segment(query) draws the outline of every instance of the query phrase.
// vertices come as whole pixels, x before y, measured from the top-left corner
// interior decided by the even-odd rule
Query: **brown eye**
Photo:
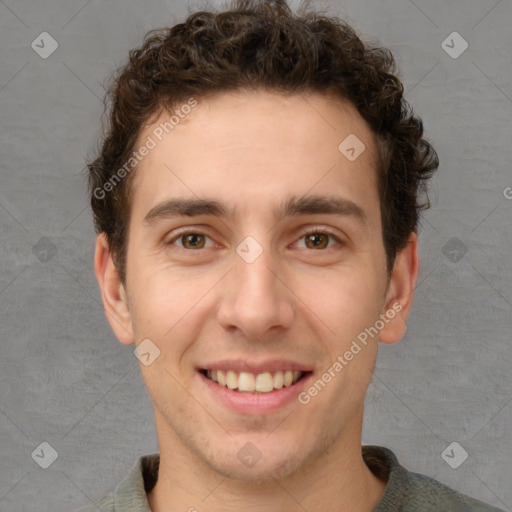
[[[324,248],[328,243],[329,236],[323,233],[313,233],[306,235],[306,245],[310,248]]]
[[[200,234],[190,233],[192,234],[186,234],[181,236],[181,240],[183,241],[183,246],[186,248],[202,248],[204,245],[204,239],[203,237],[203,242],[201,244],[201,238],[204,235]],[[190,246],[187,245],[190,244]]]
[[[178,234],[169,241],[166,245],[175,245],[179,240],[178,247],[185,250],[204,249],[206,243],[205,239],[210,238],[206,235],[202,233],[198,232],[192,232],[183,232]]]
[[[300,238],[305,240],[305,245],[307,249],[329,249],[328,244],[331,239],[338,243],[338,245],[342,245],[342,240],[332,232],[324,228],[317,228],[304,233]]]

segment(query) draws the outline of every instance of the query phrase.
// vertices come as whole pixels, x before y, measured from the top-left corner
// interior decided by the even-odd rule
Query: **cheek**
[[[310,276],[306,278],[303,276],[299,286],[302,291],[299,295],[310,310],[309,317],[312,311],[317,318],[323,322],[337,341],[350,339],[373,323],[379,314],[382,300],[382,284],[377,281],[375,274],[369,269],[356,268],[352,266],[344,268],[338,271],[330,270],[326,272],[324,278]]]
[[[134,261],[134,266],[140,270],[132,278],[130,289],[132,323],[137,337],[160,338],[172,327],[172,322],[177,313],[177,304],[176,292],[181,288],[169,281],[168,277],[153,265],[145,261]]]
[[[200,325],[197,315],[201,314],[205,296],[209,290],[215,283],[197,276],[191,278],[191,273],[185,274],[176,268],[172,269],[167,266],[141,264],[139,268],[146,269],[133,280],[132,297],[132,322],[137,341],[148,338],[155,342],[161,350],[161,362],[166,361],[170,366],[174,366],[196,334]]]

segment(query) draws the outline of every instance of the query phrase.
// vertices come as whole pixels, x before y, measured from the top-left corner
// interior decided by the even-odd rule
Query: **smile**
[[[202,372],[207,378],[222,386],[234,391],[256,394],[261,393],[269,393],[276,390],[293,385],[304,376],[308,372],[287,370],[281,370],[272,372],[267,371],[256,374],[248,372],[236,372],[232,370],[219,370],[203,369]]]

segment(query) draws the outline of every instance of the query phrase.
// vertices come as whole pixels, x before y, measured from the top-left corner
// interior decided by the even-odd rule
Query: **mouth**
[[[272,393],[284,388],[292,387],[302,380],[308,377],[313,372],[309,371],[289,370],[266,371],[256,374],[248,372],[236,372],[232,370],[200,369],[199,372],[206,378],[220,386],[241,394],[257,395],[258,394],[262,395]]]

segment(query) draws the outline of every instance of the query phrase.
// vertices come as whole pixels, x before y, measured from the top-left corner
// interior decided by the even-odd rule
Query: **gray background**
[[[105,80],[151,28],[183,21],[188,4],[161,0],[134,2],[88,0],[0,1],[0,138],[1,142],[0,233],[0,511],[73,511],[108,492],[124,477],[139,455],[157,451],[152,405],[143,384],[132,348],[117,342],[105,318],[93,269],[94,234],[81,171],[99,136]],[[427,135],[440,155],[441,165],[431,192],[433,207],[424,217],[420,234],[421,272],[406,337],[396,345],[381,345],[376,370],[367,398],[363,443],[389,446],[406,467],[508,511],[512,510],[512,439],[511,312],[512,308],[511,227],[512,189],[512,115],[512,5],[510,0],[427,0],[335,1],[315,5],[352,22],[364,37],[372,36],[393,50],[400,66],[407,97],[426,124]],[[455,60],[440,45],[455,30],[470,44],[467,50]],[[44,60],[30,46],[46,30],[60,45],[50,57]],[[59,453],[56,461],[45,470],[30,456],[45,441]],[[440,455],[455,440],[470,456],[455,470]],[[204,4],[190,2],[192,10]]]

